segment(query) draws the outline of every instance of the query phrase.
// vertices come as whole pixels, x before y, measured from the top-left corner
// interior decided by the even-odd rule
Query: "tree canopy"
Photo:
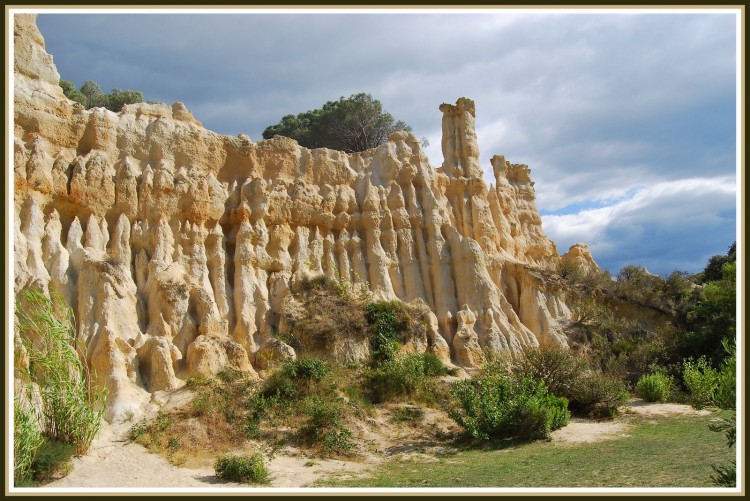
[[[727,263],[736,262],[736,240],[729,248],[726,255],[716,255],[711,257],[707,265],[702,274],[697,278],[704,283],[711,281],[720,280],[723,278],[723,266]]]
[[[87,110],[96,107],[103,107],[115,112],[119,112],[125,104],[130,104],[144,102],[144,97],[141,91],[128,90],[124,90],[116,88],[109,93],[103,93],[99,85],[95,81],[87,80],[78,90],[72,82],[65,80],[61,80],[60,85],[66,97],[83,105]]]
[[[385,142],[391,133],[400,130],[411,132],[411,127],[402,121],[396,121],[390,113],[384,111],[380,101],[365,93],[358,93],[346,98],[342,97],[336,101],[328,101],[319,109],[311,110],[295,115],[285,115],[278,124],[267,127],[262,134],[264,139],[269,139],[277,135],[282,135],[294,139],[302,146],[309,148],[327,148],[350,152],[359,152],[375,147]]]

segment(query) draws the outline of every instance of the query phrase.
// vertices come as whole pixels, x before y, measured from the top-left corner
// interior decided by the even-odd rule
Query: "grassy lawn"
[[[707,416],[664,418],[650,422],[642,418],[626,418],[631,425],[626,437],[587,444],[565,444],[546,442],[536,442],[500,448],[463,449],[452,455],[442,456],[435,462],[412,461],[396,461],[376,467],[367,477],[346,480],[333,478],[318,482],[317,486],[360,487],[713,487],[711,464],[727,463],[735,451],[727,448],[724,434],[708,431],[709,420],[722,416],[728,416],[729,412],[716,412]]]

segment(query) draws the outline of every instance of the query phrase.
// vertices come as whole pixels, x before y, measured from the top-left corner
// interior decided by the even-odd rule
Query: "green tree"
[[[76,88],[74,83],[66,80],[60,80],[60,86],[63,90],[64,95],[70,99],[79,103],[85,106],[86,104],[86,97]]]
[[[85,105],[87,109],[104,105],[105,99],[100,87],[95,81],[87,80],[80,88],[80,92],[86,98]]]
[[[121,110],[125,104],[130,104],[144,102],[144,97],[141,91],[127,90],[123,90],[115,88],[111,93],[107,95],[107,102],[105,106],[106,108],[116,112]]]
[[[380,101],[365,93],[358,93],[346,98],[342,96],[339,100],[326,102],[320,109],[311,110],[295,115],[285,115],[278,124],[267,127],[262,134],[264,139],[269,139],[277,135],[282,135],[296,140],[302,146],[310,148],[324,147],[349,152],[363,151],[377,146],[385,142],[391,133],[400,130],[411,132],[412,128],[402,121],[396,121],[390,113],[384,111]]]
[[[717,367],[724,360],[725,351],[722,341],[727,338],[734,342],[736,335],[736,262],[726,262],[722,267],[722,275],[720,280],[711,281],[704,285],[700,293],[700,299],[697,303],[688,313],[689,330],[683,338],[683,353],[684,357],[706,355],[711,361],[713,366]]]
[[[60,80],[60,85],[66,97],[83,105],[87,110],[96,107],[102,107],[118,113],[126,104],[131,104],[140,102],[144,102],[143,92],[131,90],[124,90],[116,88],[109,94],[103,93],[100,87],[95,81],[89,80],[85,81],[80,89],[76,89],[74,84],[66,80]]]
[[[615,292],[620,298],[640,304],[646,305],[647,304],[656,305],[661,298],[661,291],[663,287],[663,280],[659,277],[648,272],[647,268],[631,265],[622,268],[616,277],[615,288]]]
[[[703,283],[722,279],[722,266],[727,263],[736,262],[736,241],[729,248],[726,255],[716,255],[710,258],[705,269],[699,278]]]

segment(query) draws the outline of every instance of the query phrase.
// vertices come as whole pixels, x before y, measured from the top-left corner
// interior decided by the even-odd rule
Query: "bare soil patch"
[[[629,402],[629,405],[620,409],[621,417],[608,421],[597,421],[573,418],[567,426],[552,433],[552,441],[564,443],[587,443],[620,438],[627,436],[627,432],[631,425],[628,421],[631,417],[642,416],[653,418],[659,418],[695,415],[707,415],[711,412],[707,410],[696,410],[689,405],[670,403],[657,403],[647,402],[641,399],[634,399]]]
[[[620,421],[594,421],[575,418],[565,427],[551,433],[553,442],[568,443],[588,443],[619,438],[626,436],[626,431],[630,428],[627,423]]]
[[[707,415],[711,413],[708,409],[695,410],[692,406],[684,404],[668,403],[653,403],[647,402],[641,399],[632,399],[628,407],[623,409],[624,414],[633,414],[652,417],[672,417],[692,415]]]

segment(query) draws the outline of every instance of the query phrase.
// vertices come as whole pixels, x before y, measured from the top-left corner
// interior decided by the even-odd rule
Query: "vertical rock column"
[[[482,170],[479,163],[479,151],[475,127],[475,106],[472,100],[462,97],[457,100],[456,105],[442,103],[439,109],[443,112],[442,127],[442,150],[444,157],[443,167],[448,177],[482,177]]]

